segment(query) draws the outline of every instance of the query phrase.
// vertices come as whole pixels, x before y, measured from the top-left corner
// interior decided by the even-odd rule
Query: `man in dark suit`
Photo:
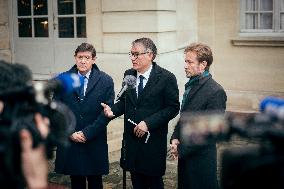
[[[56,96],[70,108],[76,116],[77,122],[74,133],[70,136],[71,144],[67,149],[57,148],[55,167],[55,172],[70,175],[72,189],[86,189],[86,178],[88,181],[88,189],[103,189],[102,180],[102,175],[108,174],[109,170],[107,137],[107,126],[109,119],[105,117],[100,103],[103,102],[109,105],[113,105],[114,95],[114,86],[112,78],[105,73],[99,70],[95,63],[96,57],[96,50],[91,44],[83,43],[75,49],[75,55],[74,55],[76,64],[67,73],[76,73],[84,78],[84,86],[79,90],[74,92],[74,93],[62,96]]]
[[[133,121],[133,124],[129,121],[125,121],[125,128],[123,136],[123,146],[121,152],[121,167],[131,173],[132,184],[134,189],[160,189],[164,188],[162,176],[165,174],[166,164],[167,142],[168,122],[178,114],[179,108],[179,96],[177,82],[175,76],[170,72],[160,67],[154,62],[157,52],[157,48],[151,39],[147,38],[141,38],[133,41],[131,51],[129,55],[132,62],[132,69],[127,70],[123,76],[131,75],[137,77],[136,88],[131,88],[127,89],[118,102],[112,107],[102,104],[106,116],[110,118],[118,117],[124,113],[124,119]]]
[[[213,61],[213,56],[210,47],[204,44],[198,43],[194,43],[187,47],[184,52],[185,54],[185,66],[184,66],[186,75],[189,79],[185,86],[185,92],[183,98],[181,109],[181,117],[183,117],[183,113],[217,111],[225,111],[227,97],[224,90],[217,82],[213,80],[211,75],[209,72],[209,68]],[[176,159],[178,156],[178,189],[203,189],[207,188],[214,189],[218,187],[217,181],[216,164],[216,144],[213,142],[199,148],[186,146],[181,140],[181,125],[179,121],[175,128],[171,141],[171,149],[174,156]]]

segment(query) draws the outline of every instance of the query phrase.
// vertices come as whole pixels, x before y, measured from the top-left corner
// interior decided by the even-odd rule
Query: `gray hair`
[[[143,45],[147,52],[148,51],[150,52],[153,53],[153,57],[152,61],[154,60],[157,54],[157,48],[153,41],[149,38],[140,38],[138,39],[137,39],[132,42],[132,46],[133,46],[138,43]]]

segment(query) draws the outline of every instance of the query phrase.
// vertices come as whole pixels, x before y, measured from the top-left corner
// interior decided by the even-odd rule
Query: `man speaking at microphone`
[[[99,70],[95,63],[96,57],[96,50],[90,43],[81,43],[74,52],[75,64],[67,73],[75,73],[84,78],[84,83],[79,90],[67,95],[61,96],[59,95],[55,97],[62,101],[72,110],[76,117],[77,121],[74,133],[70,137],[71,145],[67,149],[57,148],[55,167],[55,172],[70,175],[72,189],[103,189],[102,179],[102,175],[108,174],[109,170],[107,136],[106,127],[109,121],[109,119],[105,117],[100,104],[102,102],[110,105],[113,104],[114,94],[114,86],[112,78],[105,73]],[[88,187],[86,187],[86,181],[88,181]]]
[[[136,87],[130,87],[123,93],[118,102],[114,104],[111,108],[107,105],[102,103],[105,115],[110,118],[114,118],[124,114],[125,124],[125,128],[123,136],[123,142],[120,165],[125,170],[130,171],[132,183],[134,189],[163,189],[164,185],[162,177],[165,173],[166,165],[168,122],[178,114],[179,108],[179,95],[177,83],[175,75],[157,65],[154,61],[157,54],[157,50],[156,46],[150,38],[139,38],[132,42],[132,47],[129,55],[132,62],[132,69],[127,70],[124,74],[125,77],[131,75],[136,77]]]

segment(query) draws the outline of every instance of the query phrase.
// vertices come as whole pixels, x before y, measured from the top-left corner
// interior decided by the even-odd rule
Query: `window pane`
[[[246,10],[249,11],[253,11],[257,10],[257,0],[246,0]]]
[[[281,19],[280,24],[280,29],[283,30],[284,30],[284,14],[281,14],[280,18],[281,16],[280,21]]]
[[[74,21],[73,17],[69,17],[71,18],[58,18],[59,26],[59,38],[74,38]]]
[[[58,2],[58,15],[62,15],[73,14],[73,0],[60,0],[56,1]]]
[[[77,17],[77,37],[80,38],[85,38],[86,36],[86,17]]]
[[[48,11],[47,0],[34,0],[34,6],[33,4],[34,11],[34,15],[47,15],[48,13]]]
[[[18,16],[27,16],[31,15],[31,0],[18,0],[17,2],[18,12]]]
[[[35,37],[48,37],[48,19],[47,17],[45,18],[34,18],[34,23],[35,33]]]
[[[257,29],[257,14],[246,14],[246,29]]]
[[[272,29],[272,13],[263,13],[261,14],[260,15],[260,29]]]
[[[272,11],[273,9],[273,1],[271,0],[260,0],[260,10],[268,11]]]
[[[85,14],[85,0],[76,0],[76,14]]]
[[[31,18],[19,18],[18,21],[18,27],[19,37],[32,37],[32,29]]]

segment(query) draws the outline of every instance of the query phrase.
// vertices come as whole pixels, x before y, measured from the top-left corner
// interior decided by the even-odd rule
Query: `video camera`
[[[223,189],[271,188],[276,189],[284,188],[284,99],[273,97],[267,97],[260,103],[260,113],[246,114],[227,112],[225,115],[218,112],[214,112],[190,114],[184,114],[181,118],[181,142],[188,147],[201,147],[213,141],[219,142],[222,141],[229,141],[236,135],[246,140],[249,145],[238,147],[231,147],[223,151],[221,155],[221,184]]]
[[[0,113],[0,182],[2,186],[8,185],[13,188],[21,188],[25,186],[25,183],[21,168],[21,150],[19,138],[19,133],[22,129],[26,129],[31,133],[33,140],[33,147],[36,147],[40,143],[44,143],[46,151],[47,158],[52,158],[54,147],[58,145],[67,146],[69,141],[68,139],[72,131],[74,131],[76,120],[74,114],[62,103],[52,100],[51,97],[54,92],[59,93],[68,93],[81,86],[82,80],[77,74],[62,74],[47,82],[29,82],[20,85],[16,85],[0,91],[0,101],[4,104],[4,108]],[[50,122],[49,131],[50,131],[46,139],[43,139],[36,126],[35,127],[34,116],[37,112],[48,118]],[[10,82],[8,81],[0,81],[1,82]]]

